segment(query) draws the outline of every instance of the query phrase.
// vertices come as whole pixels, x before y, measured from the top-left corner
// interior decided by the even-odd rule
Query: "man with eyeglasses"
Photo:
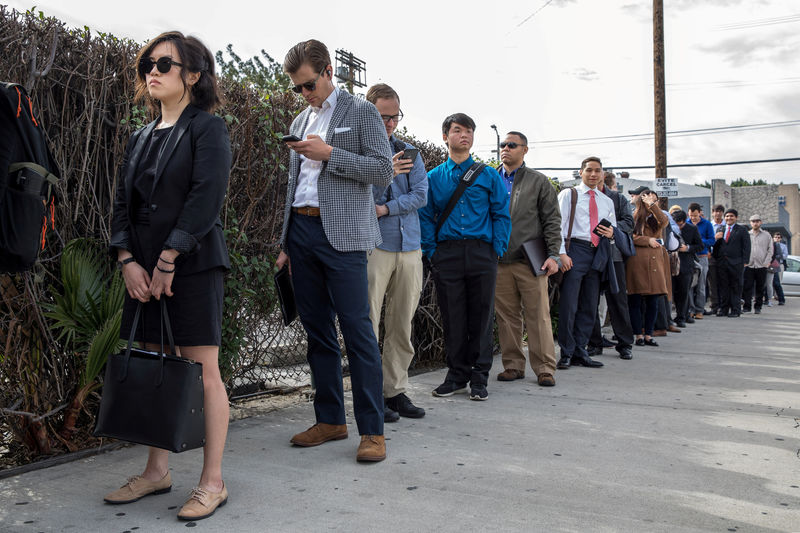
[[[545,175],[526,166],[524,158],[528,151],[527,137],[521,132],[511,130],[500,144],[502,165],[498,169],[510,197],[511,234],[507,250],[498,263],[495,299],[496,320],[504,370],[496,377],[500,381],[512,381],[524,378],[526,361],[522,346],[523,322],[528,334],[528,360],[540,386],[555,386],[556,360],[549,306],[548,276],[557,272],[560,265],[559,253],[561,245],[561,219],[556,190]],[[523,243],[543,238],[548,258],[540,268],[542,275],[535,275],[523,252]]]
[[[316,446],[328,441],[347,438],[342,377],[342,358],[335,321],[337,315],[345,342],[350,370],[355,417],[361,440],[356,457],[358,461],[382,461],[385,457],[381,357],[370,320],[367,281],[367,251],[381,243],[372,190],[373,184],[384,189],[392,180],[391,150],[380,115],[374,105],[334,87],[329,51],[322,42],[310,40],[296,44],[286,55],[284,69],[309,106],[295,118],[289,132],[302,140],[287,143],[291,150],[288,187],[281,241],[282,250],[276,262],[278,268],[290,264],[298,313],[308,336],[307,358],[316,384],[314,403],[316,425],[290,439],[295,446]]]
[[[492,362],[493,328],[493,308],[498,258],[506,252],[510,230],[507,190],[497,171],[490,167],[475,163],[470,154],[474,139],[475,122],[462,112],[447,116],[442,125],[443,138],[449,151],[449,159],[429,172],[428,203],[419,211],[423,253],[430,259],[442,320],[448,372],[444,382],[433,391],[433,396],[444,397],[466,392],[466,385],[470,385],[470,399],[478,401],[488,400],[487,381]],[[455,191],[466,175],[473,178],[463,182],[469,185],[448,210]]]
[[[393,133],[402,117],[398,95],[388,84],[378,84],[369,88],[365,98],[375,105],[380,114],[393,152],[393,182],[386,188],[373,186],[376,213],[383,241],[368,257],[368,272],[370,315],[376,338],[378,338],[381,312],[385,299],[384,333],[382,358],[384,407],[384,422],[396,422],[400,417],[421,418],[425,415],[424,409],[415,406],[407,396],[408,370],[415,353],[411,340],[412,321],[422,291],[422,270],[419,217],[417,212],[427,201],[428,182],[424,163],[418,153],[406,158],[406,151],[415,147],[394,137]]]

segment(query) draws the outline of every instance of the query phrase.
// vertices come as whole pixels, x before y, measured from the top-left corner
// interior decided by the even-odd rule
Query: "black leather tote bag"
[[[163,333],[166,328],[171,350],[175,354],[175,348],[164,298],[161,302],[161,353],[132,348],[135,333],[142,310],[141,302],[137,308],[126,350],[108,357],[100,407],[94,435],[113,438],[160,448],[175,452],[180,452],[205,446],[204,391],[201,364],[188,359],[165,354],[164,350]]]

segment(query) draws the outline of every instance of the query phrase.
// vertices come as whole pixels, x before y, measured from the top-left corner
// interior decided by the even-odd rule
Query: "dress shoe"
[[[626,346],[622,347],[618,346],[617,347],[616,349],[619,354],[620,359],[628,360],[632,359],[632,350],[630,346]]]
[[[654,347],[658,347],[659,345],[658,343],[651,338],[652,339],[644,339],[644,345]]]
[[[689,324],[695,323],[695,319],[690,315],[686,318],[685,322]]]
[[[744,307],[741,309],[741,313],[747,313],[751,312],[751,309],[746,307]]]
[[[293,445],[304,447],[311,447],[323,444],[328,441],[345,439],[348,437],[347,426],[343,424],[337,425],[322,423],[318,423],[305,431],[294,435],[290,441]]]
[[[676,324],[677,327],[680,328],[685,328],[687,327],[686,322],[682,321],[677,321]]]
[[[571,362],[572,358],[571,356],[561,356],[557,364],[557,368],[560,369],[567,369],[571,366]]]
[[[644,339],[642,338],[637,338],[635,341],[635,345],[638,346],[644,346]]]
[[[761,314],[761,309],[759,308],[755,308],[754,310],[754,314]]]
[[[386,400],[386,405],[400,416],[408,418],[421,418],[425,416],[425,410],[414,405],[404,392],[397,395]]]
[[[728,313],[720,309],[716,311],[716,316],[721,317],[727,316]]]
[[[170,492],[172,485],[170,472],[168,471],[161,480],[155,482],[149,481],[139,476],[134,476],[128,479],[127,483],[119,489],[108,494],[104,497],[104,501],[111,504],[125,504],[137,501],[143,497],[149,495],[155,495]]]
[[[505,369],[503,372],[499,373],[497,377],[498,381],[513,381],[519,379],[524,379],[524,372],[516,369]]]
[[[667,331],[662,329],[663,330],[655,330],[652,334],[652,336],[657,337],[662,337],[667,336]],[[680,330],[677,331],[680,332]]]
[[[603,348],[610,347],[614,347],[615,345],[615,343],[608,339],[603,336],[602,337],[602,346]]]
[[[681,330],[673,325],[669,325],[667,329],[668,332],[676,333],[680,333],[681,331]]]
[[[727,316],[730,318],[736,318],[740,317],[740,313],[739,312],[735,312],[731,311]]]
[[[783,306],[785,305],[785,301],[779,301],[778,304],[779,306]]]
[[[538,386],[549,387],[555,386],[555,380],[552,374],[548,373],[542,373],[537,376]]]
[[[438,397],[448,397],[454,394],[459,393],[466,393],[466,384],[457,384],[451,381],[446,381],[432,391],[432,395]]]
[[[704,317],[703,313],[695,313],[693,316],[694,319],[697,320],[702,320]]]
[[[378,462],[383,461],[386,457],[386,449],[384,435],[363,435],[357,451],[357,461],[362,462]]]
[[[577,355],[573,355],[571,363],[572,367],[577,365],[592,368],[599,368],[604,366],[603,362],[593,360],[587,355],[579,355],[575,354]]]
[[[591,356],[597,356],[602,355],[603,351],[603,347],[601,346],[593,346],[589,346],[588,345],[586,350],[588,355]]]
[[[715,314],[715,311],[713,310],[704,309],[702,313],[703,315],[707,315],[706,316]]]
[[[204,519],[213,515],[218,508],[223,506],[227,503],[228,497],[227,489],[223,483],[223,489],[219,492],[211,492],[199,487],[193,488],[189,499],[182,507],[177,515],[178,519],[185,521],[192,521]]]
[[[384,402],[384,423],[393,423],[399,421],[400,416],[397,411],[393,410],[387,404],[385,399]]]

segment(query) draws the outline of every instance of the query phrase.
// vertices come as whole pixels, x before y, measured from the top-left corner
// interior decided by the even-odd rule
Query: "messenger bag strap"
[[[568,233],[565,242],[565,251],[568,252],[570,245],[574,222],[575,216],[575,212],[577,203],[578,195],[577,190],[573,187],[571,189],[570,212],[568,229]]]
[[[475,180],[474,178],[480,174],[486,166],[486,163],[475,162],[461,178],[458,185],[445,208],[438,218],[435,234],[435,239],[437,243],[439,232],[444,223],[451,213],[458,201],[465,191]]]

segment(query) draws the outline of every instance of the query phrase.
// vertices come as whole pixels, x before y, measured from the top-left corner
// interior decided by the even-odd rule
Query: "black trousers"
[[[672,277],[673,293],[673,300],[676,310],[676,322],[685,322],[688,316],[689,302],[691,291],[692,271]]]
[[[718,283],[718,270],[717,261],[709,254],[708,263],[708,272],[706,280],[707,282],[707,295],[709,296],[712,313],[718,310],[720,301]]]
[[[467,383],[487,385],[492,361],[494,299],[497,271],[497,256],[492,245],[480,240],[439,241],[431,261],[442,320],[448,372],[446,379],[463,386]]]
[[[627,296],[626,276],[624,263],[620,261],[614,263],[616,276],[619,287],[619,292],[615,294],[606,289],[605,296],[613,330],[618,340],[618,348],[632,347],[634,341]],[[598,347],[602,346],[602,337],[600,319],[597,312],[593,329],[588,345]]]
[[[761,310],[762,306],[767,274],[767,268],[755,268],[747,267],[744,269],[743,282],[743,291],[744,309],[751,309],[752,300],[755,299],[754,307]],[[755,295],[752,293],[755,285]]]
[[[734,264],[730,263],[727,258],[722,258],[717,261],[717,282],[718,292],[720,300],[719,305],[719,309],[723,314],[732,313],[736,314],[740,313],[740,300],[742,295],[743,275],[744,268],[742,263]]]
[[[779,272],[776,272],[773,278],[773,287],[775,294],[778,299],[779,303],[785,303],[785,296],[783,291],[781,282]]]
[[[590,267],[597,249],[587,243],[573,239],[568,254],[573,262],[573,266],[569,271],[565,272],[560,290],[559,309],[558,339],[561,357],[577,355],[586,356],[585,348],[590,337],[597,313],[597,306],[599,301],[600,273]]]

